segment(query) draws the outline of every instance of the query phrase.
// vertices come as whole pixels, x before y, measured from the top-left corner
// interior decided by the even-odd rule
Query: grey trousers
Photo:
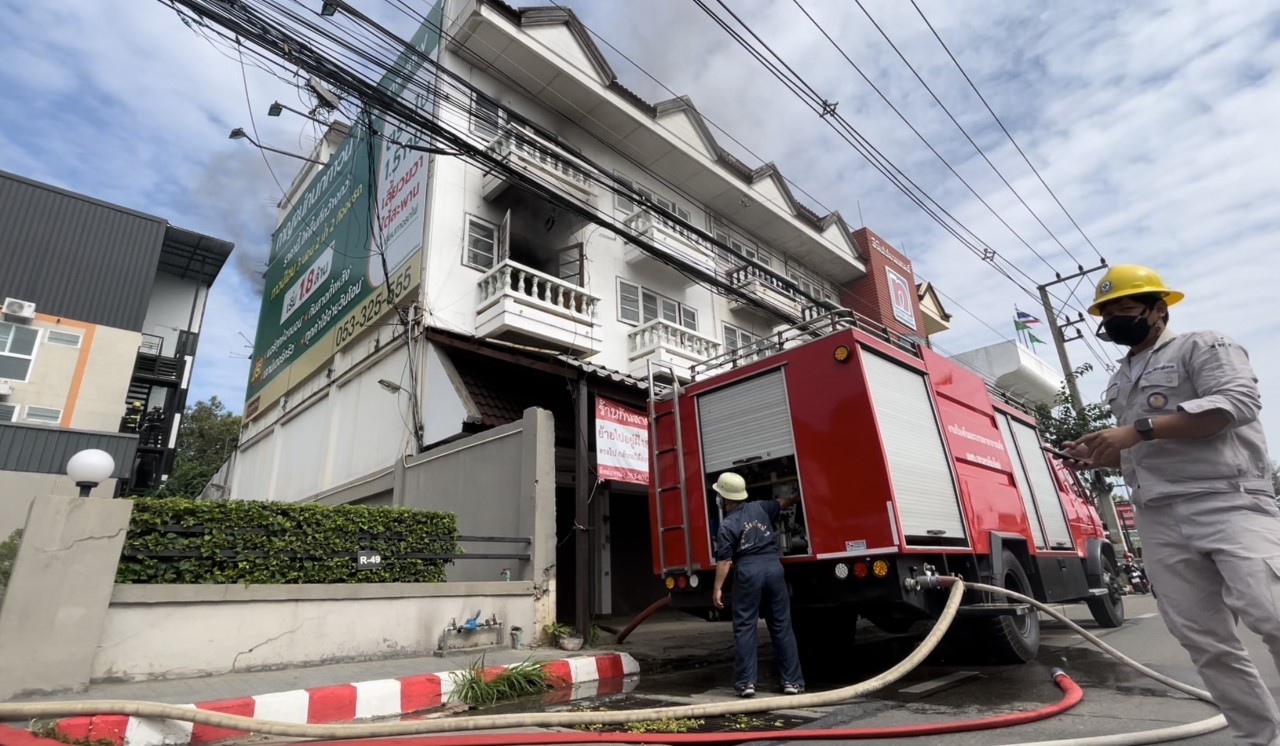
[[[1190,655],[1209,692],[1225,716],[1236,743],[1251,746],[1280,746],[1280,711],[1237,634],[1236,618],[1265,640],[1276,665],[1280,669],[1280,513],[1273,497],[1236,492],[1190,497],[1167,504],[1136,507],[1135,521],[1142,540],[1145,565],[1165,624]]]

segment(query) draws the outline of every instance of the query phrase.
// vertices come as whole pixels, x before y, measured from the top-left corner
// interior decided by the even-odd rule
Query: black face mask
[[[1138,345],[1145,341],[1150,334],[1151,326],[1145,315],[1135,315],[1131,316],[1115,316],[1105,320],[1100,324],[1098,337],[1104,332],[1108,340],[1122,346],[1131,347]]]

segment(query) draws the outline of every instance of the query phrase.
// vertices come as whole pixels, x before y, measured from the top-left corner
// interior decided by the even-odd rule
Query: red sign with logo
[[[645,485],[649,483],[648,419],[644,413],[625,407],[603,398],[596,397],[596,432],[597,470],[599,478]]]

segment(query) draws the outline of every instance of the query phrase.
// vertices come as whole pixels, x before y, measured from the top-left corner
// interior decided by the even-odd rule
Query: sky
[[[1025,288],[1100,262],[1150,264],[1188,298],[1171,310],[1176,330],[1218,329],[1247,347],[1260,380],[1273,455],[1280,453],[1280,326],[1273,297],[1280,282],[1280,146],[1280,6],[1258,2],[1026,3],[998,0],[917,0],[924,14],[1086,236],[1087,242],[1027,165],[910,3],[899,0],[732,2],[732,9],[875,146],[985,243],[1033,279],[1014,275]],[[266,116],[272,100],[307,109],[293,81],[239,62],[234,47],[215,47],[181,22],[172,8],[158,0],[108,4],[87,0],[40,3],[0,0],[0,168],[164,217],[174,224],[231,240],[237,248],[211,294],[192,390],[198,399],[216,395],[237,412],[242,407],[248,361],[259,305],[258,286],[279,199],[298,163],[226,137],[238,126],[275,148],[305,155],[316,141],[316,125],[296,115]],[[933,340],[949,354],[1012,338],[1014,306],[1043,318],[1038,302],[947,235],[689,0],[570,2],[590,28],[643,68],[604,48],[622,82],[652,102],[682,93],[744,146],[717,132],[723,146],[750,165],[773,161],[819,214],[838,209],[854,227],[863,223],[911,256],[919,279],[933,281],[953,317],[951,329]],[[1070,360],[1096,369],[1081,382],[1085,400],[1098,401],[1105,384],[1104,364],[1122,355],[1114,346],[1093,340],[1068,343]],[[802,6],[973,189],[960,182],[801,12]],[[1006,186],[869,20],[874,20],[1010,183]],[[1069,315],[1087,305],[1097,273],[1078,287]],[[377,8],[384,0],[359,0],[356,7]],[[1051,345],[1036,352],[1056,363]]]

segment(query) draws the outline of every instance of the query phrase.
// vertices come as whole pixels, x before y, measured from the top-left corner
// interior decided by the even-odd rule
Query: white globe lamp
[[[78,452],[71,457],[67,463],[66,472],[80,489],[80,497],[85,498],[89,497],[90,491],[111,476],[115,469],[115,463],[113,457],[105,451],[98,449],[86,449]]]

